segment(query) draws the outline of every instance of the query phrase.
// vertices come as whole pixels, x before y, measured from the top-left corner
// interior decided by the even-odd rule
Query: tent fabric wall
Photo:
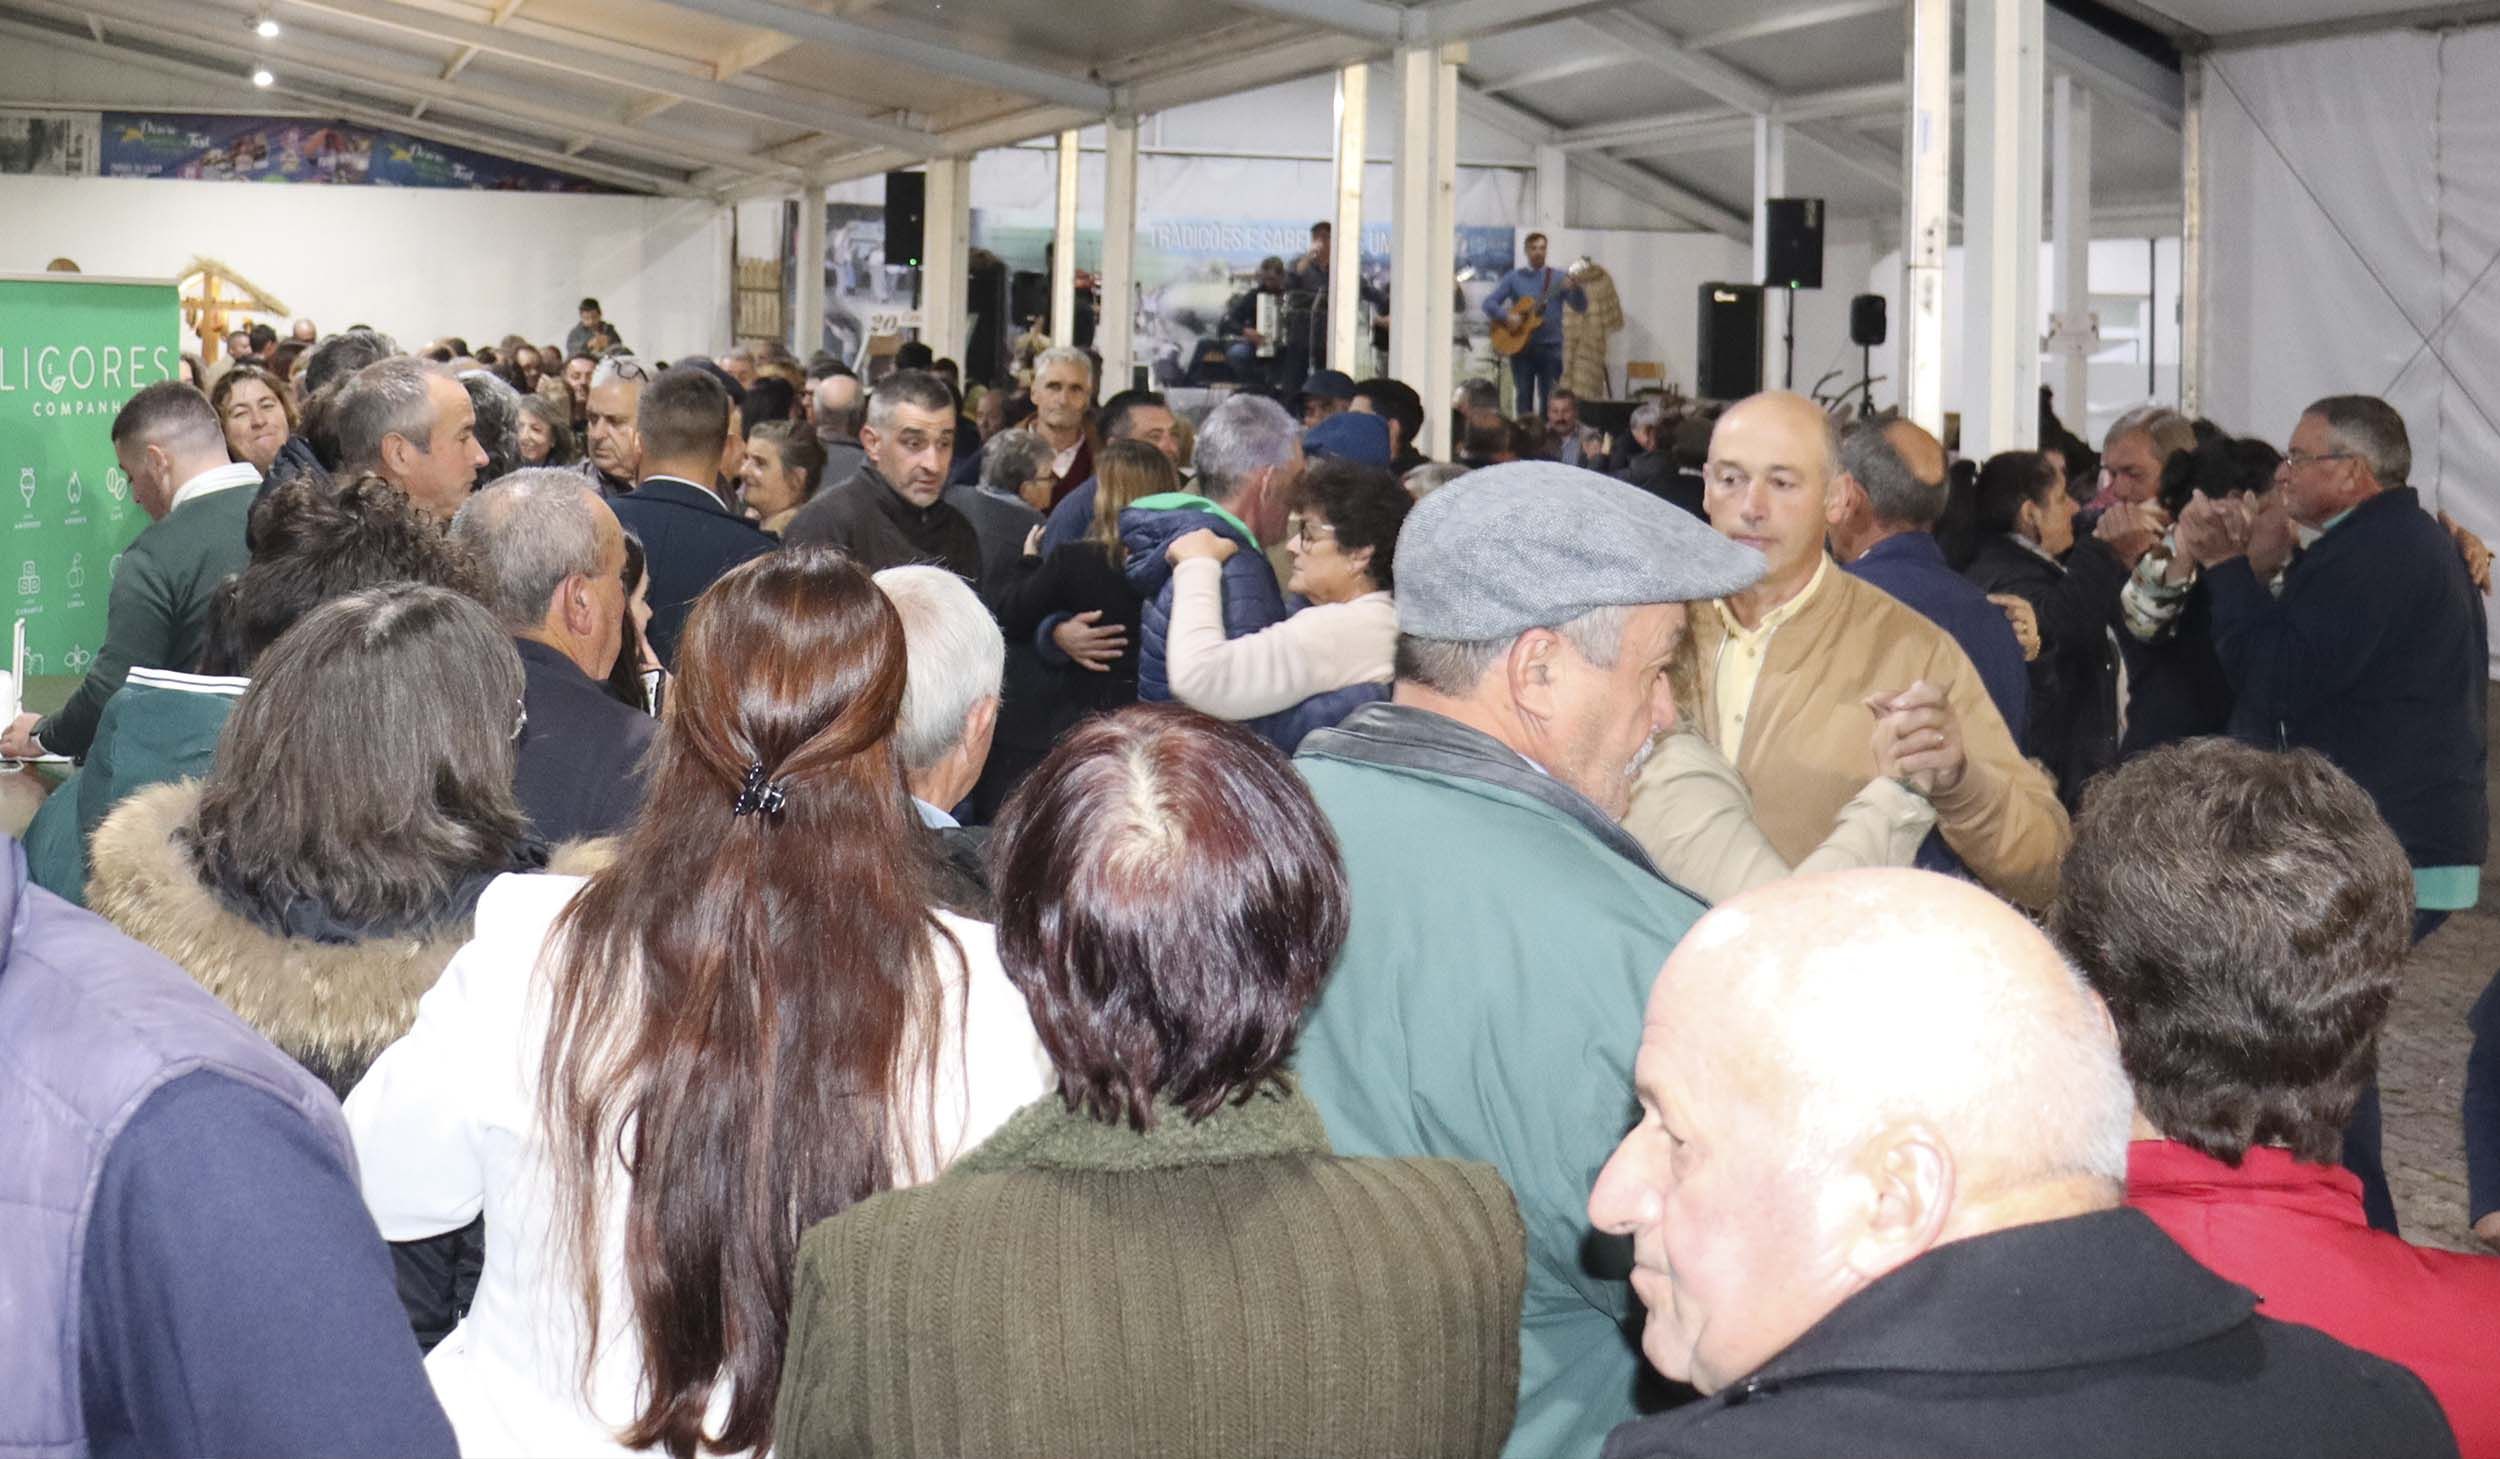
[[[2284,444],[2304,405],[2331,393],[2383,395],[2405,416],[2414,449],[2412,480],[2427,501],[2490,540],[2500,540],[2500,223],[2500,94],[2488,82],[2500,60],[2500,27],[2440,32],[2396,31],[2220,54],[2207,59],[2203,269],[2208,294],[2200,397],[2206,413],[2227,428]]]
[[[221,260],[327,330],[358,321],[383,329],[413,348],[450,333],[483,343],[514,329],[544,341],[562,341],[583,295],[596,295],[636,350],[659,359],[724,349],[729,333],[729,210],[703,200],[285,184],[0,176],[0,272],[39,272],[53,256],[70,256],[89,274],[170,279],[195,255]]]

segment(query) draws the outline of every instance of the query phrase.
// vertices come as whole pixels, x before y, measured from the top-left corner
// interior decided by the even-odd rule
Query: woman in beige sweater
[[[1221,566],[1239,547],[1230,537],[1205,529],[1176,538],[1166,552],[1174,565],[1172,610],[1165,665],[1173,698],[1218,718],[1240,722],[1287,710],[1311,696],[1391,679],[1397,624],[1392,592],[1394,543],[1413,500],[1388,472],[1343,460],[1314,461],[1303,480],[1288,542],[1294,565],[1285,589],[1310,605],[1263,631],[1227,640],[1221,606]]]

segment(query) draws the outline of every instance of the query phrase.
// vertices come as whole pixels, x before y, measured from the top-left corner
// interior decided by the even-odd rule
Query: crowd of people
[[[2476,900],[2486,849],[2487,550],[2418,496],[2404,420],[2373,397],[2321,399],[2274,446],[2148,408],[2088,446],[2044,414],[2043,448],[1969,462],[1906,419],[1842,424],[1801,396],[1640,401],[1614,441],[1532,362],[1531,421],[1477,380],[1451,403],[1455,461],[1424,458],[1425,403],[1403,382],[1316,370],[1293,399],[1243,387],[1194,418],[1065,347],[978,394],[919,344],[877,377],[768,346],[646,361],[588,299],[563,350],[447,339],[412,354],[372,329],[242,338],[221,372],[137,390],[110,435],[149,525],[119,563],[105,647],[61,708],[8,726],[0,754],[77,759],[12,847],[0,981],[2,1451],[102,1455],[2268,1455],[2500,1456],[2500,1259],[2406,1244],[2380,1162],[2377,1048],[2410,948]],[[2500,991],[2460,1077],[2476,1230],[2500,1246]]]

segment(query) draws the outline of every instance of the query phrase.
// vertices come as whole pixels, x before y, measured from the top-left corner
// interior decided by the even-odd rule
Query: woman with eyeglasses
[[[1024,1004],[999,968],[991,927],[939,912],[893,745],[907,667],[901,619],[869,575],[835,550],[797,548],[747,561],[706,591],[688,617],[638,819],[591,877],[509,878],[486,891],[473,940],[346,1105],[368,1204],[386,1238],[421,1238],[484,1213],[491,1238],[470,1314],[428,1358],[428,1371],[465,1453],[503,1455],[732,1454],[769,1449],[799,1238],[808,1227],[882,1191],[930,1180],[1044,1089],[1046,1063]]]
[[[1165,553],[1173,565],[1173,601],[1166,653],[1166,673],[1175,699],[1220,719],[1243,721],[1279,713],[1319,696],[1378,687],[1383,695],[1391,678],[1397,629],[1393,596],[1395,540],[1414,499],[1388,471],[1325,457],[1312,463],[1303,478],[1287,541],[1294,567],[1284,589],[1309,605],[1262,631],[1227,640],[1223,623],[1221,567],[1240,547],[1227,535],[1203,529],[1175,538]],[[1340,717],[1363,701],[1348,693]]]

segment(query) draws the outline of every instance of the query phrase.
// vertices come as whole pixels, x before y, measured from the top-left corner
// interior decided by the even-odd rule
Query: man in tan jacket
[[[1877,771],[1869,712],[1899,741],[1897,762],[1907,783],[1933,801],[1944,845],[1986,886],[2018,904],[2041,908],[2053,895],[2070,828],[2050,778],[2023,758],[1970,661],[1955,641],[1920,613],[1830,564],[1824,538],[1841,507],[1836,427],[1818,406],[1800,396],[1773,392],[1742,401],[1718,421],[1705,474],[1705,503],[1714,528],[1764,555],[1769,569],[1757,587],[1694,609],[1690,621],[1701,681],[1694,719],[1752,788],[1761,831],[1787,861],[1800,862],[1831,833],[1836,817]]]

